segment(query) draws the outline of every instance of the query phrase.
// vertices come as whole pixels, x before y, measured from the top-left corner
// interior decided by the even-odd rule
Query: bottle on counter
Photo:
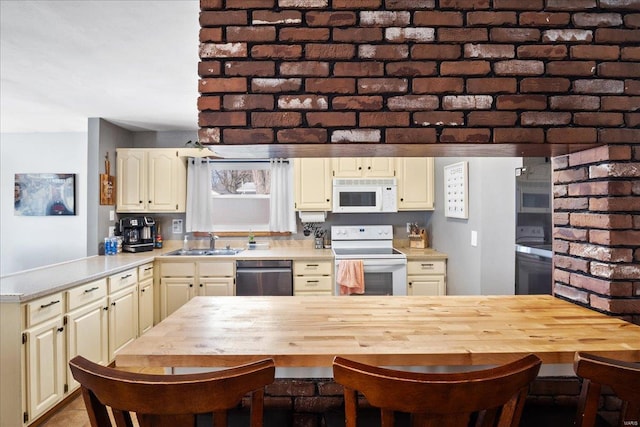
[[[160,227],[158,226],[157,232],[156,234],[154,247],[157,248],[162,248],[163,246],[163,239],[160,231]]]

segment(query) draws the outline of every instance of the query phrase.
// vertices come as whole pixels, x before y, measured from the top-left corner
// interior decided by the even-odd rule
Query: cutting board
[[[109,156],[108,151],[105,156],[105,173],[100,175],[100,205],[115,205],[115,177],[110,175],[110,167]]]

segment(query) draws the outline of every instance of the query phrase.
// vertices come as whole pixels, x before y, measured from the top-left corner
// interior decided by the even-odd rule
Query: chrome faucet
[[[218,236],[213,233],[209,233],[210,239],[210,250],[215,250],[215,242],[218,238],[219,240],[219,236]]]

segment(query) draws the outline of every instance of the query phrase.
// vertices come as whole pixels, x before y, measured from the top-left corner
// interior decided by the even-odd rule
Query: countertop
[[[140,253],[121,253],[114,256],[93,256],[7,275],[0,278],[0,303],[13,302],[24,302],[57,292],[94,280],[109,276],[159,259],[163,261],[172,260],[247,260],[254,259],[333,260],[334,255],[331,249],[315,249],[311,240],[279,240],[270,241],[270,247],[263,249],[246,249],[236,255],[202,256],[170,256],[165,254],[181,248],[183,242],[175,240],[164,241],[164,248]],[[408,260],[440,259],[445,260],[447,256],[430,248],[420,249],[405,247],[396,248],[406,254]],[[217,248],[225,248],[225,242],[219,242]],[[237,247],[239,242],[231,243],[231,247]]]
[[[370,296],[348,297],[340,296],[292,297],[195,297],[146,333],[123,348],[116,355],[116,366],[197,367],[213,366],[226,367],[270,357],[274,358],[277,367],[330,367],[334,356],[340,355],[376,365],[399,365],[416,366],[439,365],[483,365],[507,362],[530,353],[538,355],[545,364],[571,364],[576,351],[585,351],[625,360],[638,360],[640,356],[640,326],[546,295],[516,296]]]
[[[290,259],[299,260],[322,259],[333,260],[333,254],[332,249],[314,249],[311,242],[306,240],[273,242],[268,249],[245,250],[235,255],[207,256],[190,257],[182,256],[164,256],[169,252],[181,248],[183,242],[171,240],[165,242],[163,248],[141,253],[122,253],[112,256],[93,256],[15,273],[0,278],[0,303],[9,303],[24,302],[57,292],[94,280],[109,276],[154,261],[158,258],[165,260],[171,259],[180,260],[196,258],[200,260],[233,259]]]

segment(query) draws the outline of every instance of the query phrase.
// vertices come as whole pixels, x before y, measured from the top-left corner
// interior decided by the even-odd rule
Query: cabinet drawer
[[[119,290],[135,284],[137,283],[137,269],[131,269],[120,273],[109,276],[108,280],[109,294]]]
[[[294,261],[293,267],[294,275],[298,276],[305,275],[332,275],[332,262],[328,261]]]
[[[74,288],[67,291],[67,303],[69,312],[81,306],[97,300],[107,295],[107,283],[106,279],[101,279]]]
[[[432,261],[426,260],[424,261],[412,261],[408,262],[407,267],[407,275],[416,274],[446,274],[446,265],[445,261]]]
[[[154,267],[152,263],[150,263],[138,267],[138,280],[141,281],[148,278],[152,278],[153,276]]]
[[[294,287],[294,292],[303,291],[301,292],[310,291],[326,291],[331,292],[332,288],[332,278],[327,276],[309,276],[301,277],[297,276],[299,277],[294,277],[293,283]]]
[[[160,272],[162,277],[191,277],[195,276],[195,263],[191,262],[186,263],[170,262],[164,262],[160,264]]]
[[[26,328],[29,328],[51,318],[62,315],[64,309],[63,294],[60,292],[43,297],[25,304],[24,303],[25,312]]]
[[[198,266],[199,266],[199,276],[202,277],[208,276],[209,277],[234,277],[235,273],[234,274],[235,262],[200,262]]]

